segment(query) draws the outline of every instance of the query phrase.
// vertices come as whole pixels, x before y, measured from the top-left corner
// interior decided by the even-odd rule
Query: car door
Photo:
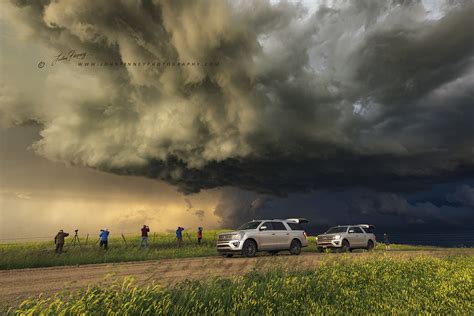
[[[262,223],[262,224],[259,229],[259,238],[259,243],[258,248],[261,250],[265,250],[272,249],[274,248],[273,244],[274,244],[276,240],[275,235],[272,224],[270,221],[269,221]]]
[[[352,227],[354,228],[357,241],[357,247],[364,247],[366,244],[365,238],[365,234],[364,233],[360,227]]]
[[[275,237],[274,247],[278,249],[289,249],[291,237],[290,232],[287,228],[284,223],[274,221],[276,222],[272,222],[272,226],[274,231],[274,239]]]
[[[360,247],[360,237],[356,229],[358,227],[351,226],[348,230],[348,237],[349,243],[351,248]]]

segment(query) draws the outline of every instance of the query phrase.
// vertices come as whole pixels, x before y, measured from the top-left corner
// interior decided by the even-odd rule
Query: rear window
[[[362,228],[366,233],[371,234],[375,234],[375,231],[374,227],[370,227],[366,228],[367,227],[362,227]]]
[[[287,221],[288,226],[292,229],[290,230],[304,230],[302,225],[299,223],[288,223]]]

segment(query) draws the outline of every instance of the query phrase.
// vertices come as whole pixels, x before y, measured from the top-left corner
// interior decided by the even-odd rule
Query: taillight
[[[303,234],[305,238],[306,240],[307,238],[307,236],[306,232],[303,232]]]

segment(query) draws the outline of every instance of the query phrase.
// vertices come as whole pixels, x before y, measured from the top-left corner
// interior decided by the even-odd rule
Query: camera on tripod
[[[78,235],[78,229],[75,229],[74,231],[75,233],[73,239],[71,243],[74,245],[72,246],[76,246],[76,242],[79,246],[80,247],[81,247],[81,243]]]

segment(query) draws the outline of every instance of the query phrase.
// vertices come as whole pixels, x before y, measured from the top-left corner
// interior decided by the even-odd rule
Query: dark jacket
[[[141,230],[141,236],[144,237],[148,237],[148,232],[151,230],[147,227],[143,227]]]
[[[58,232],[54,239],[56,245],[57,244],[64,244],[64,238],[68,236],[69,236],[69,234],[64,232]]]

